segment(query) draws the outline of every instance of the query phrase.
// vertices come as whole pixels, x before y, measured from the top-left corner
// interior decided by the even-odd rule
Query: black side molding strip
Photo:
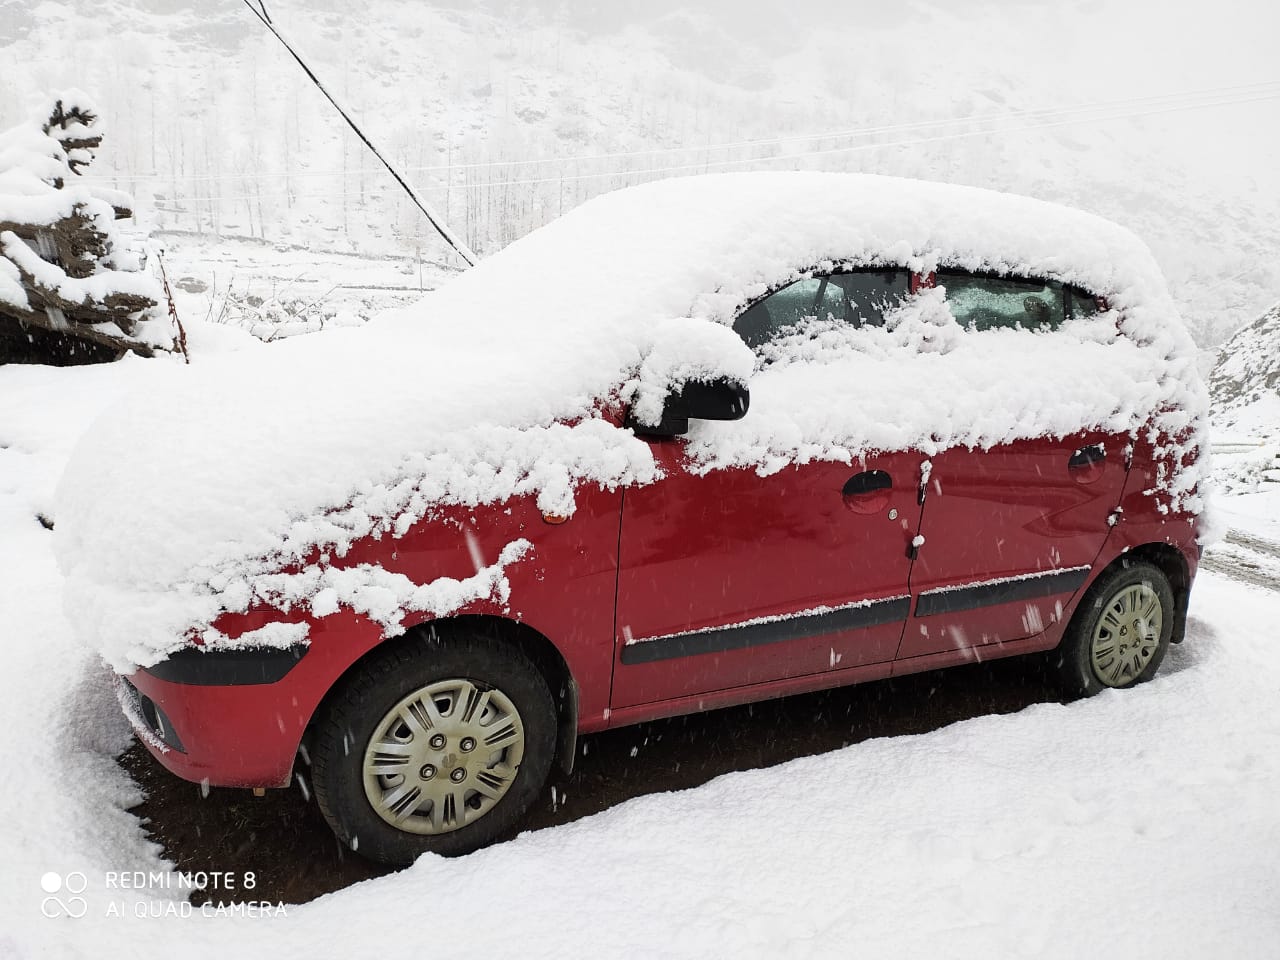
[[[309,646],[305,644],[297,644],[286,648],[256,648],[216,650],[206,651],[199,647],[185,648],[154,665],[143,669],[152,676],[168,682],[204,686],[258,685],[274,683],[280,680],[301,660]]]
[[[924,617],[1017,601],[1075,592],[1086,581],[1091,567],[1078,567],[1038,576],[997,580],[954,589],[939,589],[920,593],[916,604],[915,617]]]
[[[781,619],[769,619],[711,630],[680,634],[628,643],[622,649],[620,657],[623,664],[630,665],[725,651],[905,621],[910,609],[910,597],[902,596]]]

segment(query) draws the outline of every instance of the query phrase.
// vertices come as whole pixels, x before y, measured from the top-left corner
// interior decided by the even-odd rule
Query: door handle
[[[1104,461],[1107,455],[1105,448],[1102,444],[1095,444],[1080,449],[1074,452],[1068,462],[1068,467],[1072,469],[1079,469]]]
[[[892,490],[892,479],[887,472],[880,470],[873,470],[856,474],[845,483],[842,489],[842,496],[845,507],[855,513],[866,515],[876,514],[887,508]]]
[[[1068,461],[1068,467],[1073,479],[1080,483],[1090,483],[1098,479],[1103,471],[1103,465],[1107,455],[1105,447],[1101,444],[1094,444],[1077,450],[1072,454]]]

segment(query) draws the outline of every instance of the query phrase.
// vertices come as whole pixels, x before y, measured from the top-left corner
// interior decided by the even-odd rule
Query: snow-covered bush
[[[371,298],[364,298],[354,305],[347,300],[340,304],[329,301],[324,295],[310,296],[273,292],[266,297],[232,287],[222,292],[211,305],[210,320],[241,329],[264,341],[270,342],[281,338],[322,331],[339,327],[358,326],[366,322],[376,309]]]

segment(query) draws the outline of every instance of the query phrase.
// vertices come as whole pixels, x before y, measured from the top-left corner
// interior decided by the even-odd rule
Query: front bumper
[[[361,655],[381,640],[381,628],[359,616],[340,614],[309,622],[311,641],[307,647],[205,650],[188,648],[151,667],[140,669],[120,680],[117,691],[123,709],[146,748],[167,769],[186,780],[217,786],[248,787],[281,787],[289,785],[299,742],[326,693]]]
[[[317,699],[307,693],[307,675],[292,676],[304,660],[305,648],[286,651],[272,649],[217,652],[183,651],[151,668],[141,669],[119,681],[116,691],[123,710],[143,743],[162,765],[184,779],[221,786],[286,786],[289,782],[296,751]]]

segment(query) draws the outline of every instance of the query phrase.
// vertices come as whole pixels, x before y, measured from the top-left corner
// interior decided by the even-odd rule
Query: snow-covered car
[[[336,331],[200,364],[162,390],[110,411],[73,457],[58,498],[56,534],[72,618],[120,675],[120,699],[144,744],[165,767],[192,781],[243,787],[285,787],[300,767],[336,834],[360,854],[390,863],[471,850],[509,831],[543,787],[554,760],[571,767],[578,735],[654,718],[1000,657],[1042,654],[1076,696],[1148,681],[1182,631],[1197,560],[1206,401],[1192,347],[1149,252],[1123,228],[1079,211],[971,188],[856,175],[750,174],[673,180],[605,195],[515,243],[409,308],[358,331]],[[144,487],[142,511],[102,510],[101,491]]]

